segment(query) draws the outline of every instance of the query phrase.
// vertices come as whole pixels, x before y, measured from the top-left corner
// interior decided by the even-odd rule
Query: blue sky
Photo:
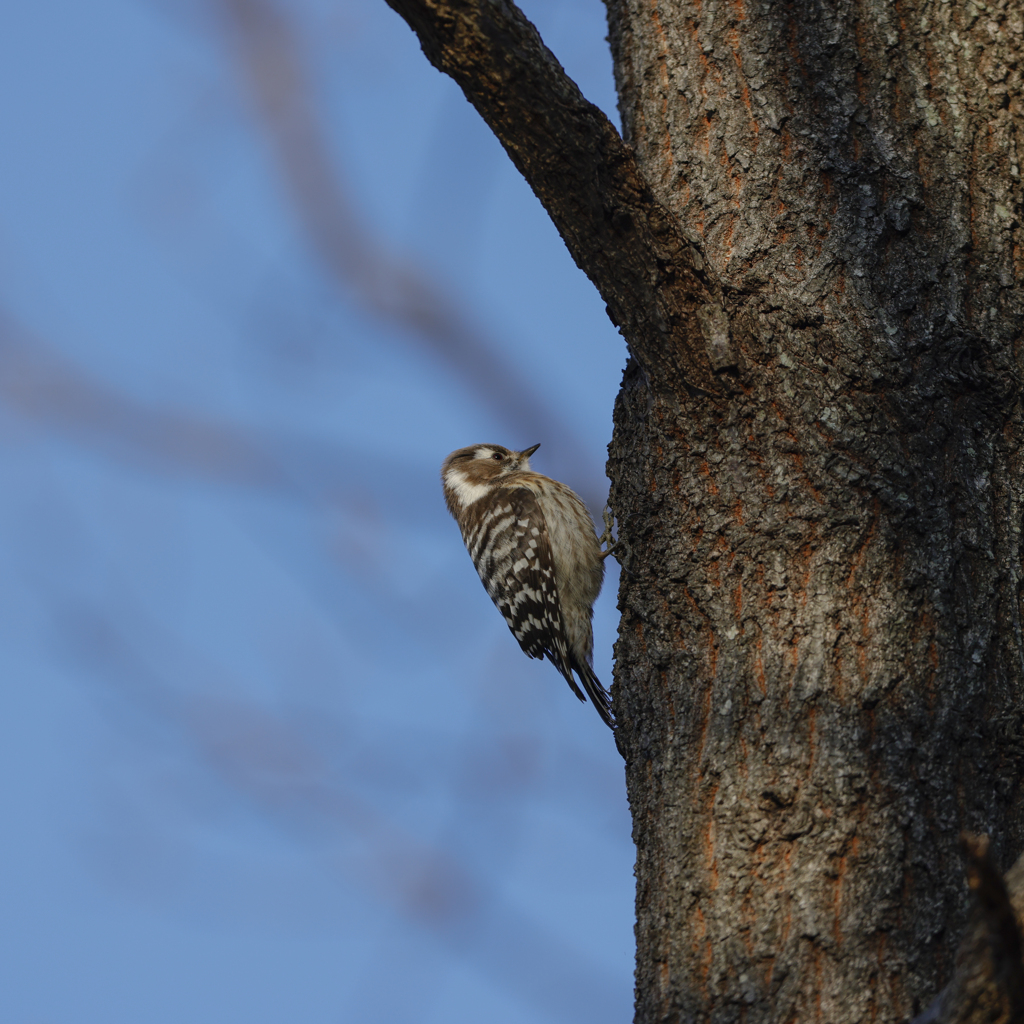
[[[477,441],[543,446],[532,462],[599,503],[608,489],[602,470],[625,347],[534,197],[454,85],[427,65],[410,30],[379,0],[300,0],[276,7],[177,0],[42,1],[6,6],[0,34],[0,458],[0,734],[0,1019],[16,1024],[274,1024],[626,1021],[632,1011],[633,852],[620,757],[594,710],[579,704],[550,665],[526,660],[481,588],[441,499],[436,470],[447,451]],[[300,96],[331,177],[334,210],[306,205],[287,176],[290,156],[259,106],[252,37],[237,18],[271,10],[292,47]],[[584,93],[615,117],[603,6],[596,0],[537,0],[523,6]],[[405,316],[399,280],[413,280],[497,371],[482,375]],[[613,568],[595,612],[597,673],[610,683],[616,584]],[[334,261],[314,234],[338,221],[344,254]]]

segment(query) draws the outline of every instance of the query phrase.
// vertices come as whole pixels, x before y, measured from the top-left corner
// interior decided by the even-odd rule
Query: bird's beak
[[[521,459],[528,459],[541,445],[539,443],[534,445],[527,449],[523,450],[518,453]]]

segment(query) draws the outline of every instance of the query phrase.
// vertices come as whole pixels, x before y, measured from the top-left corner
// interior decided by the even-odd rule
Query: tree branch
[[[680,378],[705,390],[718,390],[713,373],[734,363],[722,323],[719,288],[693,245],[683,236],[671,214],[658,203],[639,170],[632,152],[605,115],[585,98],[542,41],[536,29],[510,0],[385,0],[413,28],[430,63],[451,76],[492,129],[553,220],[577,265],[587,274],[605,300],[610,318],[622,331],[634,355],[650,374]]]
[[[1024,1020],[1024,968],[1020,926],[1014,903],[1020,904],[1024,898],[1024,856],[1019,860],[1003,880],[988,854],[989,838],[964,835],[962,841],[967,860],[967,878],[974,897],[974,905],[967,930],[958,952],[954,978],[926,1011],[910,1024],[1006,1024]]]

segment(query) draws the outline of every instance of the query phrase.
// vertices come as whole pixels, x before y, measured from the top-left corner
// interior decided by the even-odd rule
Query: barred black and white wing
[[[501,487],[496,490],[464,535],[467,548],[485,588],[525,653],[532,658],[542,659],[546,656],[564,677],[581,701],[585,700],[572,674],[573,663],[563,621],[550,542],[544,517],[535,493],[526,487]]]

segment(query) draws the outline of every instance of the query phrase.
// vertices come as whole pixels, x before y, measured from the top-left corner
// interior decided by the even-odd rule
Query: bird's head
[[[504,477],[516,472],[530,469],[529,458],[541,445],[537,444],[520,451],[511,450],[497,444],[478,444],[457,450],[448,455],[442,465],[441,473],[446,499],[454,515],[483,496]]]

